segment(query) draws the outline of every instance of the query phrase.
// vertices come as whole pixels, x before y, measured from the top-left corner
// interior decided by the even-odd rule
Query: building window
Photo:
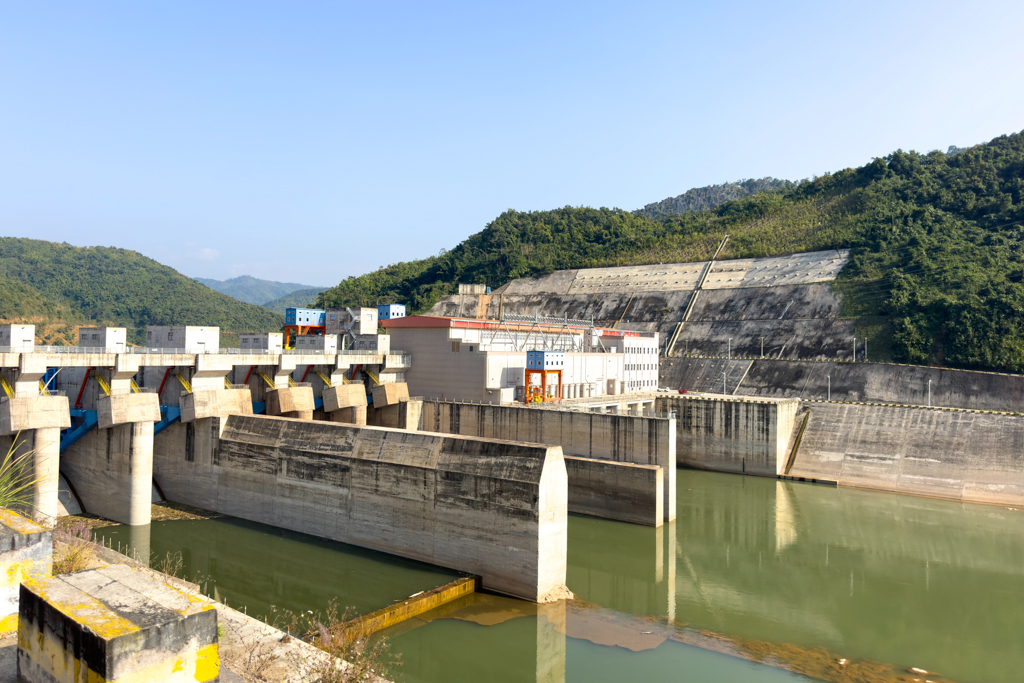
[[[151,339],[152,337],[152,331],[147,331],[147,339]]]
[[[173,341],[173,332],[168,332],[168,336],[167,337],[168,341]]]
[[[460,352],[461,342],[457,341],[453,341],[452,344],[452,352]]]
[[[469,353],[470,352],[474,352],[474,346],[470,345],[468,348]]]

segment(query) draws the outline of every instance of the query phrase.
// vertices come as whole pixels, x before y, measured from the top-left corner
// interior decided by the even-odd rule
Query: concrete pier
[[[314,408],[314,399],[311,387],[307,386],[291,387],[285,387],[267,391],[266,396],[266,410],[268,415],[308,420],[312,419]]]
[[[571,456],[639,465],[657,466],[662,469],[663,494],[660,503],[663,521],[673,521],[676,515],[676,423],[674,419],[553,410],[501,405],[448,403],[439,401],[425,401],[423,408],[423,428],[429,431],[561,446],[564,453]],[[621,473],[609,468],[590,469],[590,478],[602,471],[611,477],[604,483],[609,494],[609,505],[604,516],[610,516],[619,504],[613,502],[618,495],[631,496],[635,493],[632,484],[617,493],[614,488],[628,479]],[[570,470],[570,489],[574,486],[573,475],[584,471],[578,467]],[[623,521],[633,521],[637,513],[632,510]],[[590,489],[594,482],[589,478],[580,484]],[[590,495],[581,491],[580,496]]]
[[[71,427],[68,399],[63,396],[40,396],[37,384],[35,396],[13,398],[0,403],[0,435],[10,437],[17,444],[16,455],[31,452],[33,485],[31,498],[32,516],[35,521],[50,525],[56,520],[59,511],[58,492],[59,483],[60,431]]]
[[[365,386],[361,383],[339,384],[323,390],[323,408],[330,421],[360,425],[365,425],[367,421],[367,402]]]
[[[111,394],[98,400],[99,429],[89,433],[65,451],[61,457],[61,469],[89,512],[129,525],[149,525],[151,518],[154,424],[161,419],[156,393]]]
[[[169,499],[259,522],[349,543],[480,575],[485,588],[536,602],[546,602],[568,596],[565,587],[567,488],[565,466],[561,448],[486,439],[406,432],[389,429],[259,416],[228,416],[221,436],[217,439],[218,426],[209,426],[201,436],[197,423],[191,449],[156,448],[155,475]]]
[[[664,523],[663,501],[664,471],[662,467],[566,456],[565,460],[568,479],[568,505],[571,512],[657,527]]]

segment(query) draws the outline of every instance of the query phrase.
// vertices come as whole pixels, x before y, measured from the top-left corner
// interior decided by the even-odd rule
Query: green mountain
[[[790,181],[767,177],[760,179],[748,179],[735,182],[692,189],[681,195],[647,205],[635,212],[652,219],[657,219],[674,215],[680,215],[692,211],[710,210],[728,201],[741,198],[768,191],[786,190],[795,184]]]
[[[262,306],[283,315],[287,308],[296,307],[308,307],[314,304],[319,294],[327,289],[323,287],[297,290],[271,301],[265,302]]]
[[[301,290],[315,289],[318,293],[327,288],[295,283],[287,283],[260,279],[245,275],[223,281],[212,279],[194,278],[199,282],[214,290],[246,303],[262,305],[296,291]]]
[[[348,278],[318,297],[319,306],[373,305],[392,301],[409,305],[413,312],[426,310],[442,296],[456,292],[458,282],[485,282],[495,288],[510,280],[567,268],[695,261],[709,258],[725,234],[732,236],[720,258],[760,257],[834,248],[851,248],[851,260],[834,286],[843,293],[843,316],[858,319],[858,329],[868,336],[874,351],[883,346],[895,361],[1024,372],[1024,134],[1012,134],[969,148],[923,154],[899,150],[857,169],[846,169],[810,180],[728,201],[713,208],[652,217],[616,209],[575,207],[533,212],[506,211],[452,250],[422,260],[396,264],[362,276]]]
[[[222,327],[222,346],[233,345],[238,332],[247,331],[277,331],[284,323],[280,315],[261,307],[244,303],[210,289],[166,266],[133,251],[103,247],[84,248],[38,240],[0,237],[0,314],[5,320],[37,323],[37,339],[40,343],[75,344],[77,326],[103,324],[128,328],[129,342],[144,344],[146,324],[215,325]]]

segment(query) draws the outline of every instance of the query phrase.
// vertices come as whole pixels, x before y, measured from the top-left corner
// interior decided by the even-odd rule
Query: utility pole
[[[722,372],[723,380],[723,394],[727,394],[726,379],[726,372]]]
[[[928,381],[928,406],[931,407],[931,387],[932,381],[930,378]]]
[[[764,341],[765,337],[761,336],[763,337],[760,337],[761,345],[761,349],[760,358],[763,359],[764,357]]]
[[[731,342],[732,338],[728,338],[728,354],[727,358],[731,361]]]
[[[830,381],[830,375],[827,376],[828,382],[828,401],[831,401]]]

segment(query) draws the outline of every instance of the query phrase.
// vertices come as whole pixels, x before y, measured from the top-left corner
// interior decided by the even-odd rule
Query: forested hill
[[[513,279],[565,268],[689,261],[709,258],[725,233],[732,236],[722,256],[726,258],[767,256],[831,248],[852,248],[852,258],[836,285],[845,293],[844,315],[855,318],[874,349],[900,361],[1024,372],[1024,134],[1014,134],[950,154],[935,151],[925,154],[897,151],[857,169],[846,169],[782,189],[733,200],[712,209],[654,219],[617,209],[567,208],[535,212],[507,211],[452,250],[420,261],[396,264],[342,282],[319,297],[321,305],[370,305],[387,301],[406,303],[416,312],[430,307],[440,296],[456,292],[458,282],[485,282],[495,288]]]
[[[210,289],[151,259],[129,250],[101,247],[84,248],[32,239],[0,238],[0,319],[37,323],[37,338],[40,343],[74,344],[76,326],[102,324],[128,328],[129,342],[140,344],[144,342],[146,324],[215,325],[222,328],[222,345],[227,345],[239,331],[277,331],[283,323],[281,316],[262,307],[243,303]]]
[[[262,306],[278,313],[283,316],[287,308],[296,307],[307,307],[314,303],[320,293],[328,289],[321,287],[319,288],[301,289],[289,293],[276,299],[263,303]]]
[[[285,296],[296,291],[314,289],[318,292],[327,288],[295,283],[289,283],[265,280],[245,275],[222,281],[214,279],[196,278],[194,279],[212,289],[247,303],[262,305]]]
[[[684,194],[647,205],[635,212],[649,218],[656,219],[674,215],[679,215],[692,211],[703,211],[710,210],[728,201],[745,197],[762,192],[784,190],[795,185],[789,181],[768,177],[760,179],[749,179],[736,182],[691,189]]]

